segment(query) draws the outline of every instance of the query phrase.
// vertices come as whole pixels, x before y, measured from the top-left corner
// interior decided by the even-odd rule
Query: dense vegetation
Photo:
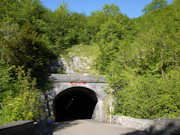
[[[180,24],[180,6],[178,2],[177,3],[165,6],[164,8],[160,8],[151,10],[142,16],[138,18],[133,20],[133,24],[135,32],[130,29],[128,32],[121,34],[121,38],[117,37],[116,33],[100,39],[107,42],[101,44],[102,53],[100,57],[102,60],[98,63],[100,71],[108,75],[111,86],[115,91],[115,104],[115,113],[120,113],[129,116],[140,118],[148,118],[150,119],[160,117],[180,117],[180,30],[179,32]],[[113,36],[113,40],[108,41],[106,40]],[[114,29],[115,31],[118,27]],[[116,49],[112,48],[115,47]]]
[[[64,50],[77,44],[98,45],[99,51],[97,56],[95,68],[99,74],[107,75],[110,87],[115,90],[113,93],[107,89],[107,93],[113,94],[114,100],[114,113],[117,113],[138,118],[173,117],[180,117],[180,30],[180,0],[175,0],[168,6],[166,0],[154,0],[142,10],[145,14],[138,18],[131,19],[126,15],[122,14],[118,6],[113,4],[109,5],[105,4],[102,10],[92,11],[90,16],[87,16],[83,13],[78,13],[71,11],[65,2],[59,5],[57,9],[53,12],[47,8],[38,0],[0,0],[0,55],[1,59],[0,68],[0,124],[26,119],[31,119],[36,120],[43,116],[42,103],[40,96],[45,90],[43,82],[43,75],[48,73],[47,66],[49,59],[58,57],[65,52]]]

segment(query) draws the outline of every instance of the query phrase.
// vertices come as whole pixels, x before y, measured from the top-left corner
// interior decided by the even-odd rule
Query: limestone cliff
[[[96,47],[94,50],[94,46],[92,50],[92,45],[90,50],[87,46],[77,46],[79,47],[75,47],[70,50],[68,50],[68,52],[62,55],[61,56],[61,57],[57,59],[52,60],[51,59],[49,64],[50,66],[50,71],[54,73],[58,73],[73,74],[93,75],[98,75],[98,72],[93,68],[95,57],[96,56],[95,54],[96,52],[94,51],[98,49]],[[86,47],[86,48],[87,53],[82,50]]]

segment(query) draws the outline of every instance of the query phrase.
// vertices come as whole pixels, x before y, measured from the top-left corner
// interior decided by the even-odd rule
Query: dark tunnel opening
[[[56,97],[53,102],[54,106],[55,121],[62,121],[80,119],[91,119],[96,105],[97,103],[97,98],[95,92],[87,88],[81,87],[73,87],[68,89],[67,89],[62,92],[58,95]]]

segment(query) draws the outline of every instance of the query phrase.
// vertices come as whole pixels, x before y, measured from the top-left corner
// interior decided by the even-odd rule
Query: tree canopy
[[[144,13],[148,12],[151,12],[157,9],[159,9],[165,7],[167,4],[167,0],[153,0],[150,4],[146,5],[142,10],[142,12],[146,12]]]

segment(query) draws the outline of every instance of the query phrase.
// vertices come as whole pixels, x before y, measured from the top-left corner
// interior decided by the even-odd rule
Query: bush
[[[36,79],[32,79],[30,76],[30,71],[27,73],[24,71],[22,67],[18,67],[16,72],[17,74],[17,81],[14,81],[13,85],[14,85],[16,89],[13,90],[9,89],[5,92],[3,100],[1,104],[0,117],[0,125],[4,124],[21,120],[37,120],[44,115],[43,110],[43,106],[41,98],[41,94],[39,90],[35,88],[36,84]]]
[[[180,118],[180,94],[179,90],[180,86],[179,78],[171,78],[167,77],[163,78],[156,78],[152,76],[145,77],[141,76],[136,78],[131,86],[128,86],[117,92],[115,96],[115,113],[121,113],[127,116],[131,116],[136,118],[151,119],[160,117],[175,118]]]
[[[65,74],[65,71],[63,69],[59,68],[57,70],[58,75],[59,74]]]

